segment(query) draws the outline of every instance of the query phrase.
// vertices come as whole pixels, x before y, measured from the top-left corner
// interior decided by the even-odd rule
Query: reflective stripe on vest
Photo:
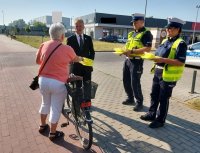
[[[128,40],[125,46],[126,49],[128,50],[137,49],[135,48],[139,49],[137,48],[142,48],[144,47],[141,41],[142,36],[144,35],[146,31],[148,31],[150,30],[147,30],[146,27],[144,31],[139,33],[134,37],[133,36],[134,32],[133,31],[128,34]],[[129,55],[133,57],[134,56],[141,56],[144,54],[133,54]]]
[[[181,77],[183,73],[184,69],[184,65],[182,66],[175,66],[167,64],[165,64],[162,76],[164,81],[169,82],[174,82],[178,81]],[[178,45],[179,47],[180,42],[181,42],[185,41],[181,38],[178,38],[173,44],[171,48],[170,53],[168,57],[170,59],[174,59],[175,57],[176,52]],[[161,43],[163,43],[167,40],[165,40]]]

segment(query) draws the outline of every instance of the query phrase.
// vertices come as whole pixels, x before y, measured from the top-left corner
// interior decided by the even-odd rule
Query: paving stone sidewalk
[[[113,56],[112,53],[97,53],[95,63],[93,75],[93,80],[99,84],[96,99],[93,100],[92,115],[94,122],[93,126],[94,132],[94,144],[92,148],[89,152],[94,153],[99,153],[103,152],[108,153],[181,153],[200,153],[200,112],[189,108],[185,103],[185,100],[200,96],[197,94],[189,94],[190,86],[192,69],[186,69],[183,78],[175,88],[170,104],[166,125],[162,128],[156,130],[148,128],[148,123],[139,119],[140,115],[144,114],[148,110],[149,102],[149,96],[152,78],[148,71],[151,64],[149,61],[145,62],[144,71],[142,78],[143,92],[145,100],[144,103],[145,107],[143,112],[134,112],[132,106],[124,106],[120,103],[126,98],[123,88],[121,74],[123,61],[122,57]],[[50,142],[47,136],[43,136],[38,133],[39,118],[38,111],[40,103],[40,96],[39,91],[32,91],[27,87],[37,71],[37,67],[34,63],[35,49],[14,40],[10,41],[6,36],[0,36],[0,125],[0,153],[48,153],[50,152],[55,153],[59,152],[64,153],[72,152],[77,153],[85,152],[74,136],[75,132],[72,125],[64,129],[62,129],[66,134],[63,140],[57,143]],[[196,91],[200,92],[199,76],[196,87]],[[62,116],[60,123],[66,120]]]
[[[196,86],[195,91],[198,93],[194,94],[189,93],[191,89],[192,75],[194,70],[200,73],[199,69],[186,68],[182,79],[177,84],[174,90],[171,100],[170,99],[169,113],[167,117],[167,121],[164,127],[159,129],[152,129],[148,128],[149,122],[142,121],[138,118],[147,111],[149,106],[150,98],[149,94],[151,90],[152,76],[149,71],[153,63],[150,61],[145,61],[144,66],[144,73],[141,80],[144,97],[144,103],[145,107],[143,112],[134,112],[132,106],[124,106],[120,103],[126,98],[122,83],[122,75],[123,57],[117,57],[111,53],[107,53],[106,56],[99,53],[97,56],[95,64],[95,69],[93,79],[99,83],[98,93],[94,104],[95,110],[93,114],[95,122],[94,126],[96,130],[98,140],[105,152],[111,152],[116,153],[116,152],[147,153],[162,153],[164,152],[169,153],[173,152],[174,153],[195,153],[200,152],[200,111],[190,109],[186,104],[185,101],[200,96],[200,77],[197,76]]]

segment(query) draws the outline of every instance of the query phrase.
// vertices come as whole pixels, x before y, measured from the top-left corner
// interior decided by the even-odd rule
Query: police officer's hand
[[[131,52],[131,50],[126,50],[123,54],[127,56],[128,58],[130,56]]]

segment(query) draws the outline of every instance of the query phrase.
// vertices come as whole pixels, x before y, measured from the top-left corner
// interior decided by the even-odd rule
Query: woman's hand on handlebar
[[[77,76],[72,73],[68,76],[70,77],[67,79],[67,83],[70,82],[81,80],[83,80],[83,77],[81,76]]]

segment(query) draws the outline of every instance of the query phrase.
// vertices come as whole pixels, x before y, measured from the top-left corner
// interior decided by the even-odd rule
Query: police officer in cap
[[[135,111],[140,111],[143,107],[143,95],[142,93],[140,79],[143,72],[143,60],[140,56],[145,52],[149,52],[151,51],[152,41],[153,37],[150,31],[144,27],[144,14],[134,13],[136,14],[133,14],[131,23],[132,23],[134,30],[128,34],[128,40],[125,46],[126,50],[125,55],[127,56],[125,62],[124,61],[123,74],[123,83],[125,91],[127,95],[127,99],[122,103],[125,105],[134,105],[136,106],[132,109]],[[136,100],[136,104],[135,104],[135,100]]]
[[[158,48],[155,53],[155,55],[160,57],[154,59],[155,64],[153,68],[152,67],[152,71],[154,71],[154,75],[151,94],[151,101],[149,110],[146,114],[139,117],[143,120],[148,121],[152,121],[149,125],[150,128],[158,128],[164,126],[164,125],[168,111],[170,96],[171,98],[173,88],[175,87],[177,82],[181,77],[184,69],[184,65],[186,58],[186,54],[187,46],[185,42],[180,36],[181,30],[182,32],[182,27],[185,22],[177,18],[171,17],[173,18],[168,18],[168,25],[166,26],[167,30],[167,39],[164,39],[160,46]],[[157,114],[157,110],[158,108],[158,112]]]

